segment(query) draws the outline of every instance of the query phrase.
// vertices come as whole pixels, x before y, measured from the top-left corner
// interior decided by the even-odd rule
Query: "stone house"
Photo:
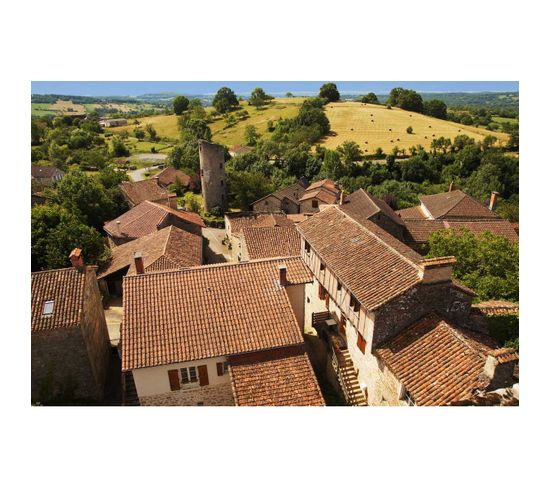
[[[313,183],[307,187],[305,191],[299,200],[300,208],[299,213],[314,213],[319,212],[321,205],[333,205],[338,203],[340,198],[340,188],[331,180],[325,179]]]
[[[178,181],[186,190],[191,191],[196,190],[196,185],[194,180],[193,182],[193,178],[182,171],[175,168],[171,166],[168,166],[159,173],[155,175],[153,179],[157,179],[159,185],[166,189],[171,185],[175,185]]]
[[[123,244],[138,238],[146,236],[166,227],[173,226],[199,236],[202,236],[202,230],[205,226],[204,222],[198,214],[182,210],[178,210],[155,202],[144,201],[129,210],[115,219],[106,223],[103,228],[108,237],[111,247]]]
[[[151,179],[133,182],[126,181],[121,183],[119,187],[125,199],[128,203],[130,207],[136,206],[143,202],[148,201],[165,205],[175,209],[177,209],[177,195],[167,190],[160,185],[158,178],[154,177]]]
[[[301,179],[291,185],[268,195],[252,203],[252,210],[255,212],[283,212],[287,214],[296,214],[300,213],[300,199],[305,192],[308,185],[307,181],[305,179]]]
[[[110,357],[110,343],[96,275],[96,266],[86,266],[80,250],[76,249],[69,255],[73,267],[32,273],[31,278],[31,394],[32,402],[71,402],[78,399],[100,401],[103,397],[106,378]]]
[[[52,186],[62,180],[65,173],[56,167],[52,166],[41,166],[31,165],[31,181],[36,192],[47,187]]]
[[[305,284],[311,280],[311,274],[299,257],[234,264],[213,265],[183,270],[124,277],[124,314],[121,333],[122,355],[122,371],[133,375],[140,405],[325,405],[306,353],[302,334]]]
[[[498,192],[492,192],[489,208],[460,190],[452,190],[448,192],[432,195],[427,195],[420,197],[421,205],[403,209],[397,211],[405,226],[403,237],[404,242],[417,251],[423,253],[427,250],[427,244],[430,237],[436,231],[448,229],[458,231],[466,229],[478,236],[486,232],[502,236],[512,242],[519,242],[518,230],[515,226],[495,213],[497,202]]]
[[[414,329],[414,324],[433,314],[442,319],[449,328],[480,334],[486,343],[490,341],[478,323],[470,321],[470,308],[474,293],[451,278],[453,258],[425,259],[371,221],[367,219],[360,224],[336,206],[329,206],[297,226],[301,239],[301,256],[315,277],[306,287],[306,296],[304,325],[306,334],[318,338],[318,348],[326,353],[328,366],[334,373],[333,377],[351,403],[361,404],[364,400],[370,405],[405,404],[407,395],[420,404],[440,404],[440,400],[449,403],[467,397],[477,385],[472,382],[458,386],[452,376],[443,387],[454,393],[449,396],[427,399],[416,392],[417,397],[401,374],[384,362],[384,355],[378,352],[392,340]],[[445,355],[445,345],[428,338],[433,356],[453,360]],[[475,350],[486,355],[490,349],[479,347]],[[431,328],[422,331],[427,334]]]
[[[98,271],[98,277],[100,288],[104,297],[117,296],[122,296],[122,283],[123,277],[142,273],[179,269],[201,265],[203,261],[203,238],[171,225],[150,234],[112,248],[110,261]]]
[[[248,212],[230,212],[224,214],[226,234],[229,243],[231,254],[234,259],[239,261],[245,259],[243,253],[243,230],[250,227],[259,228],[294,227],[295,224],[285,216],[284,212]]]

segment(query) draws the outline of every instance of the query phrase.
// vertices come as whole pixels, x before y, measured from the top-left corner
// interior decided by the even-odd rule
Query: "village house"
[[[301,179],[291,185],[268,195],[252,203],[252,210],[255,212],[283,212],[287,214],[296,214],[300,213],[300,199],[305,192],[308,185],[307,180]]]
[[[113,247],[150,234],[169,226],[174,226],[191,233],[200,236],[202,235],[202,230],[205,226],[204,222],[198,214],[182,210],[178,210],[158,203],[148,201],[144,201],[113,220],[106,223],[103,228],[109,239],[111,247]]]
[[[324,405],[324,401],[306,353],[302,334],[304,317],[304,287],[312,279],[310,272],[299,257],[234,264],[224,264],[124,277],[124,315],[121,332],[122,350],[122,371],[133,377],[140,405]]]
[[[111,249],[111,257],[108,263],[98,271],[98,280],[104,297],[115,296],[122,296],[122,277],[143,273],[170,270],[174,270],[201,265],[203,261],[203,239],[199,236],[171,225],[157,231]]]
[[[331,205],[338,203],[340,196],[340,188],[331,180],[325,179],[313,183],[307,187],[305,191],[299,199],[299,213],[315,213],[320,211],[320,205],[328,204]]]
[[[514,225],[494,212],[497,204],[498,193],[492,191],[489,208],[460,190],[452,190],[448,192],[432,195],[427,195],[420,197],[421,205],[414,207],[402,209],[396,212],[401,218],[405,225],[403,240],[410,246],[419,252],[425,252],[429,238],[436,231],[448,229],[459,231],[463,229],[468,230],[478,236],[486,232],[505,237],[512,242],[519,242],[518,230]]]
[[[245,145],[236,144],[236,145],[231,146],[228,151],[231,156],[232,157],[233,157],[249,153],[253,151],[253,148]]]
[[[285,226],[284,227],[277,226],[273,227],[243,227],[241,241],[242,244],[240,260],[245,261],[277,257],[300,256],[300,236],[295,227]]]
[[[34,184],[35,190],[38,191],[47,187],[52,186],[62,180],[65,173],[56,167],[52,166],[41,166],[31,165],[31,179]]]
[[[110,356],[109,338],[96,275],[96,267],[85,265],[80,249],[75,249],[70,256],[72,267],[31,273],[31,392],[32,402],[70,402],[78,399],[100,401],[103,397]]]
[[[233,212],[225,213],[224,216],[226,235],[228,242],[228,247],[234,259],[239,260],[244,259],[242,251],[243,245],[242,239],[243,235],[243,229],[250,227],[261,228],[288,227],[294,227],[295,224],[287,218],[285,214],[281,212]]]
[[[102,127],[108,128],[113,127],[117,127],[124,126],[128,125],[128,120],[125,118],[113,118],[111,119],[100,119],[99,124]]]
[[[322,368],[325,361],[350,404],[391,405],[413,404],[434,405],[447,404],[468,398],[482,386],[495,386],[491,380],[481,384],[474,379],[485,370],[488,377],[497,374],[484,366],[496,346],[486,334],[479,322],[470,321],[470,309],[474,293],[451,277],[454,258],[425,259],[400,241],[368,219],[360,223],[353,219],[338,206],[327,206],[319,213],[296,226],[302,237],[301,246],[302,258],[314,275],[313,282],[306,284],[305,333],[316,340],[315,364]],[[478,341],[472,348],[456,354],[451,341],[437,341],[439,330],[451,338],[459,334],[465,342]],[[422,339],[429,350],[429,358],[437,364],[423,372],[422,381],[418,370],[412,377],[405,374],[409,369],[414,372],[413,365],[426,361],[426,349],[414,345]],[[464,355],[481,356],[468,371],[468,382],[451,373],[460,370]],[[411,349],[402,351],[410,366],[403,371],[397,366],[402,358],[385,352],[397,353],[402,346],[410,345]],[[498,383],[511,386],[513,379],[511,375]]]
[[[179,182],[180,185],[187,191],[193,191],[197,186],[192,177],[188,175],[182,171],[175,168],[171,166],[164,169],[154,177],[163,188],[168,189],[169,186],[174,185]]]
[[[173,208],[177,208],[177,195],[174,193],[167,190],[160,185],[158,178],[154,177],[151,179],[143,180],[135,182],[130,182],[126,181],[121,183],[119,187],[125,199],[131,207],[133,207],[145,201],[156,202]]]

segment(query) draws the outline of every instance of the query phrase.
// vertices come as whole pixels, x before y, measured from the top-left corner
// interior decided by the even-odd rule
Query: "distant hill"
[[[424,101],[436,99],[442,100],[449,107],[456,107],[471,106],[491,108],[506,108],[519,109],[519,92],[504,92],[500,93],[492,92],[481,92],[479,93],[420,93]],[[385,103],[388,98],[388,94],[377,95],[381,103]]]

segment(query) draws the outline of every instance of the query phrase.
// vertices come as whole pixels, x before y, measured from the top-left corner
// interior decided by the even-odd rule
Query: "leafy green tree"
[[[327,99],[330,102],[334,102],[340,100],[340,94],[335,83],[327,83],[322,85],[319,92],[319,97]]]
[[[330,130],[330,123],[326,115],[323,110],[319,108],[301,107],[298,115],[295,120],[297,126],[318,126],[321,131],[321,134],[324,135],[328,134]]]
[[[127,157],[131,154],[129,150],[119,136],[113,136],[111,143],[111,155],[114,157]]]
[[[404,110],[406,110],[421,113],[423,112],[423,101],[421,95],[416,92],[412,90],[407,90],[400,96],[398,106]]]
[[[424,102],[424,113],[430,116],[441,119],[447,119],[447,106],[443,101],[436,99]]]
[[[321,172],[320,176],[323,178],[327,178],[338,181],[343,177],[346,176],[346,172],[345,167],[341,159],[341,155],[339,152],[327,149],[324,153],[324,158],[321,167]]]
[[[257,108],[267,104],[274,97],[267,95],[263,89],[258,87],[253,90],[249,100],[249,104],[254,106]]]
[[[187,110],[190,102],[188,98],[184,96],[180,95],[174,98],[173,102],[173,106],[174,112],[176,115],[180,115],[185,111]]]
[[[198,213],[200,212],[202,206],[200,196],[196,195],[191,192],[184,193],[183,200],[185,209],[191,212]]]
[[[476,292],[481,300],[501,299],[519,301],[519,244],[511,242],[505,238],[487,232],[478,237],[468,230],[444,230],[433,233],[429,240],[429,252],[428,257],[455,256],[457,261],[453,269],[454,275]]]
[[[225,113],[229,111],[234,107],[238,106],[239,102],[234,92],[230,88],[226,87],[221,87],[218,91],[215,96],[212,103],[216,110],[220,113]]]
[[[31,267],[33,271],[70,267],[68,255],[76,247],[82,248],[86,263],[99,265],[104,263],[109,256],[109,250],[98,231],[84,224],[67,209],[55,204],[48,204],[34,206],[31,211]]]
[[[245,128],[245,140],[247,145],[251,146],[255,146],[257,143],[260,136],[255,126],[251,125],[247,125]]]
[[[69,149],[67,145],[59,145],[55,142],[52,141],[49,145],[48,152],[48,157],[51,162],[57,167],[61,169],[65,169],[67,161],[69,154]]]
[[[345,141],[335,149],[341,156],[343,161],[348,165],[356,162],[360,162],[363,158],[363,153],[357,143],[353,141]]]
[[[135,137],[140,141],[144,140],[145,136],[145,131],[141,128],[138,126],[137,125],[134,129],[134,137]]]
[[[361,103],[375,104],[379,104],[379,101],[375,93],[371,92],[366,95],[360,98]]]
[[[147,133],[150,141],[153,142],[157,142],[159,139],[158,135],[156,130],[152,124],[146,124],[145,126],[145,130]]]
[[[80,217],[82,222],[101,230],[105,222],[114,218],[117,214],[117,207],[103,185],[95,178],[78,171],[74,171],[66,174],[57,186],[56,191],[53,197],[55,203],[59,204],[68,210],[73,214]]]
[[[185,121],[183,127],[184,127],[182,136],[182,140],[188,137],[210,141],[212,136],[211,130],[206,121],[202,119],[191,118]]]
[[[233,207],[245,210],[249,209],[252,203],[262,197],[274,191],[273,186],[269,178],[260,173],[248,172],[228,172],[230,205]]]

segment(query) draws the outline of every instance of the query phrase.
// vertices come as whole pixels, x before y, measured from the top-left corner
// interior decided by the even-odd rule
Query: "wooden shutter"
[[[202,366],[198,366],[199,380],[199,384],[200,386],[204,386],[209,385],[208,371],[206,365],[200,365]]]
[[[365,340],[359,332],[358,331],[357,344],[357,345],[360,350],[364,355],[366,347],[366,342]]]
[[[319,299],[323,300],[324,298],[324,289],[320,282],[319,284],[318,295]]]
[[[330,297],[328,291],[325,291],[325,305],[327,309],[329,309],[330,299]]]
[[[180,383],[179,379],[178,372],[177,370],[169,370],[168,373],[171,391],[178,390],[180,389]]]
[[[217,364],[216,362],[217,370],[217,375],[219,376],[223,376],[223,363],[219,362]]]

